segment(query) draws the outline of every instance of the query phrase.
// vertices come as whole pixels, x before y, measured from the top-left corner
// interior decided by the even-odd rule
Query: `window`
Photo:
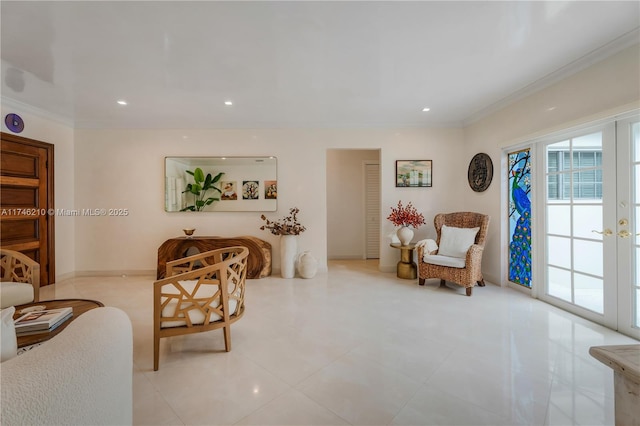
[[[569,200],[571,193],[571,185],[573,180],[573,198],[585,200],[602,198],[602,151],[586,150],[573,151],[572,157],[568,149],[549,149],[547,153],[548,189],[548,200]],[[570,163],[573,159],[573,167]]]

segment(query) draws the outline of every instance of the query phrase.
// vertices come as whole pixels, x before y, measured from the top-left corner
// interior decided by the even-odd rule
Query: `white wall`
[[[506,212],[502,191],[506,186],[502,147],[517,143],[586,121],[614,110],[620,110],[640,100],[640,47],[635,45],[549,87],[523,99],[465,128],[465,160],[467,165],[475,153],[485,152],[491,156],[494,166],[494,179],[488,190],[482,193],[474,193],[467,184],[462,191],[465,200],[464,209],[489,213],[492,219],[483,259],[483,269],[486,279],[494,283],[505,283],[507,234],[503,228]]]
[[[23,105],[16,104],[2,97],[1,111],[3,132],[10,133],[4,122],[4,117],[9,113],[18,113],[23,119],[25,124],[24,131],[17,135],[54,145],[54,175],[55,185],[54,201],[56,209],[73,209],[74,203],[74,171],[73,167],[74,151],[74,131],[72,127],[57,120],[53,117],[43,118],[48,115],[40,111],[36,111]],[[55,263],[56,281],[71,275],[75,270],[75,235],[74,217],[55,217]]]
[[[418,230],[415,239],[434,234],[432,222],[435,212],[457,209],[464,202],[455,192],[466,182],[466,164],[460,162],[463,146],[461,129],[393,129],[339,130],[316,129],[210,130],[100,130],[78,129],[76,133],[76,208],[128,208],[130,213],[125,217],[76,217],[76,268],[79,273],[94,271],[104,272],[145,271],[155,270],[157,249],[166,239],[180,235],[185,227],[196,227],[196,235],[218,235],[222,236],[255,235],[273,244],[274,272],[279,265],[278,238],[260,229],[260,214],[256,212],[168,213],[164,211],[164,156],[271,156],[278,157],[278,212],[266,214],[271,218],[281,218],[293,205],[301,209],[299,218],[308,230],[299,236],[299,251],[310,250],[319,261],[321,270],[326,270],[327,248],[327,202],[326,151],[333,148],[381,149],[382,237],[394,229],[386,219],[390,207],[402,199],[405,203],[410,201],[425,214],[429,225]],[[419,159],[432,159],[434,163],[433,188],[394,188],[395,159]],[[399,258],[399,252],[389,247],[387,239],[382,238],[380,268],[393,271]]]
[[[365,217],[364,198],[365,185],[363,173],[365,161],[379,162],[380,151],[373,150],[329,149],[327,153],[327,211],[328,259],[365,259],[365,235],[363,222]]]

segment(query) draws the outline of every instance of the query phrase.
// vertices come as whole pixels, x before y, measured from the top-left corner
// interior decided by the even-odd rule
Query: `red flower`
[[[389,220],[396,226],[410,226],[417,229],[421,225],[426,223],[423,215],[417,212],[416,208],[412,206],[411,201],[404,208],[400,200],[396,208],[391,207],[391,214],[386,218]]]

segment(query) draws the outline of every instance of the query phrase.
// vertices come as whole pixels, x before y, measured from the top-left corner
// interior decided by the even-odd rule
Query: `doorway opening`
[[[380,250],[380,149],[327,149],[327,260],[355,260],[378,259]]]

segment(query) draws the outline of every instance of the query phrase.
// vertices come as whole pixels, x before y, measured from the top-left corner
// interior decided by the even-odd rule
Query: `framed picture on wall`
[[[432,187],[432,160],[396,160],[396,187]]]

